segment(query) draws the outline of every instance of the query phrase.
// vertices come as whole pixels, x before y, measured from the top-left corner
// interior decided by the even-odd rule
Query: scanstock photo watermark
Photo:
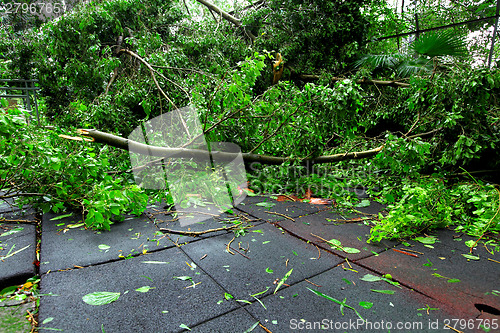
[[[142,188],[168,191],[168,197],[174,207],[181,226],[185,226],[200,222],[228,211],[246,198],[246,192],[242,190],[247,184],[246,172],[240,147],[236,144],[224,142],[207,143],[197,111],[191,107],[185,107],[161,115],[137,127],[129,136],[129,153],[136,183]]]
[[[338,320],[324,319],[320,321],[309,321],[302,319],[291,319],[289,323],[290,329],[294,331],[309,330],[314,330],[318,329],[327,331],[329,330],[342,332],[347,331],[351,332],[355,331],[378,332],[394,332],[402,330],[405,332],[412,331],[410,332],[433,331],[433,330],[440,331],[446,330],[451,331],[475,330],[483,329],[490,330],[496,330],[500,328],[500,324],[498,319],[431,319],[419,321],[386,321],[382,320],[376,321],[372,321],[360,319]]]

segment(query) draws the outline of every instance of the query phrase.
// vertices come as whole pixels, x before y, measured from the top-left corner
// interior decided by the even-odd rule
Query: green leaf
[[[364,320],[361,316],[356,309],[346,304],[346,300],[345,298],[342,302],[334,298],[315,290],[314,290],[307,287],[305,288],[307,289],[319,296],[336,303],[340,305],[340,309],[343,316],[343,308],[346,307],[353,310],[358,316],[358,317],[364,321]]]
[[[432,236],[428,236],[430,237],[416,237],[414,240],[418,241],[424,244],[434,244],[436,242],[436,238]]]
[[[21,231],[25,229],[22,227],[17,227],[0,234],[0,237],[2,237],[10,235]]]
[[[375,276],[371,274],[367,274],[360,278],[360,280],[361,280],[369,282],[373,282],[382,280],[382,278],[377,276]]]
[[[361,278],[359,279],[361,280],[369,282],[384,281],[399,288],[401,288],[399,283],[391,280],[392,276],[391,278],[390,274],[387,274],[388,277],[380,277],[369,274],[367,274]]]
[[[464,37],[460,36],[453,30],[444,30],[427,32],[422,35],[413,43],[412,47],[415,52],[431,57],[440,56],[463,56],[467,55],[467,49]]]
[[[336,239],[332,239],[326,242],[328,243],[332,246],[335,247],[341,247],[341,242],[338,240]]]
[[[458,279],[450,279],[446,281],[449,283],[455,283],[462,282]]]
[[[234,298],[234,296],[228,293],[225,293],[224,296],[226,300],[229,300]]]
[[[291,274],[293,270],[293,267],[291,270],[287,272],[283,278],[281,279],[277,285],[273,294],[276,294],[277,291],[284,283],[289,277]]]
[[[253,324],[250,328],[243,332],[244,333],[251,333],[259,324],[259,322],[257,322]]]
[[[252,304],[250,301],[237,299],[236,301],[249,304]]]
[[[468,259],[473,260],[480,260],[480,258],[481,257],[472,255],[466,254],[462,254],[462,256]]]
[[[66,218],[67,217],[69,217],[73,215],[73,213],[69,213],[69,214],[62,215],[55,217],[49,220],[54,221]]]
[[[185,329],[189,330],[190,332],[191,330],[188,326],[184,324],[180,324],[179,327]]]
[[[470,248],[474,246],[475,246],[476,242],[477,241],[471,240],[469,240],[465,242],[465,245]]]
[[[266,272],[270,274],[274,273],[273,272],[273,270],[268,267],[267,269],[266,267]]]
[[[55,318],[53,317],[49,317],[47,318],[41,322],[43,323],[41,324],[46,324],[50,322]]]
[[[144,286],[142,287],[141,287],[135,290],[142,293],[145,293],[152,289],[154,289],[157,287]]]
[[[18,288],[18,286],[10,286],[5,288],[0,291],[0,296],[7,296],[13,294]]]
[[[363,200],[355,206],[359,208],[366,207],[370,206],[370,201],[366,199]]]
[[[366,302],[363,301],[359,302],[359,305],[364,308],[366,309],[370,309],[373,305],[374,304],[370,302]]]
[[[109,246],[105,244],[101,244],[97,247],[101,250],[106,250],[110,249],[110,246]]]
[[[395,293],[395,291],[389,290],[381,290],[369,289],[372,291],[378,293],[386,294],[390,294],[391,295]]]
[[[248,196],[253,197],[258,195],[254,193],[247,189],[243,189],[243,190]]]
[[[262,294],[268,291],[270,287],[267,287],[266,290],[259,292],[255,294],[251,295],[250,296],[254,297],[258,295]]]
[[[118,292],[94,292],[83,296],[82,299],[84,302],[90,305],[103,305],[111,303],[115,301],[120,297],[120,293]]]
[[[360,250],[355,248],[347,247],[343,247],[342,250],[347,253],[360,253]]]
[[[174,276],[173,278],[179,280],[185,281],[188,280],[192,280],[192,277],[186,276],[177,276],[179,277]]]
[[[252,297],[260,304],[261,304],[262,307],[266,310],[268,309],[266,307],[263,303],[263,302],[256,297],[254,296],[250,296]]]
[[[109,208],[111,209],[110,210],[112,214],[116,215],[120,215],[120,211],[119,207],[113,206]]]
[[[259,202],[261,203],[257,203],[256,206],[260,206],[268,208],[270,208],[276,205],[275,203],[269,202]]]
[[[428,263],[423,264],[423,266],[425,266],[429,267],[433,266],[433,263],[427,258]]]

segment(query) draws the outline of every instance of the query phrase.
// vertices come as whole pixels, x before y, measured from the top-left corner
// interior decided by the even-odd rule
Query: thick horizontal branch
[[[200,149],[172,148],[153,146],[141,143],[121,137],[93,129],[79,129],[79,134],[92,138],[95,142],[107,144],[111,146],[144,155],[159,157],[191,158],[204,161],[207,157],[208,151]],[[365,151],[323,156],[310,159],[302,159],[301,162],[314,164],[327,163],[352,159],[360,159],[374,156],[383,149],[383,145],[377,148]],[[273,156],[248,153],[241,153],[245,163],[256,163],[278,165],[290,160],[288,157],[277,157]],[[216,155],[218,160],[225,161],[234,161],[239,155],[235,153],[221,152],[216,152],[212,151],[211,154]]]
[[[396,81],[373,80],[367,79],[362,79],[357,81],[356,82],[356,83],[361,84],[368,84],[384,86],[391,86],[396,87],[407,88],[411,86],[410,84],[402,82]],[[303,80],[309,81],[313,80],[317,80],[321,77],[318,75],[301,74],[297,77]],[[347,78],[342,78],[334,77],[333,76],[332,81],[342,81],[346,79]]]

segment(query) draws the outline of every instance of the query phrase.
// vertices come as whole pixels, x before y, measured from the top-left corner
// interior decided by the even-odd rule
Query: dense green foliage
[[[0,114],[0,133],[3,139],[0,146],[0,188],[9,189],[5,195],[10,195],[18,192],[27,194],[18,204],[31,203],[44,212],[52,211],[59,212],[71,208],[86,214],[86,223],[90,227],[109,229],[111,220],[120,221],[125,213],[141,214],[148,200],[146,195],[132,180],[121,177],[112,177],[107,173],[111,170],[108,157],[115,153],[108,147],[97,148],[88,143],[78,143],[62,139],[53,131],[44,131],[33,125],[28,126],[22,114],[15,111]],[[39,197],[42,199],[34,201],[30,199]]]
[[[323,68],[335,72],[343,71],[352,57],[356,55],[365,43],[369,26],[367,16],[363,15],[362,11],[367,5],[378,6],[380,3],[368,0],[328,1],[315,0],[301,1],[282,1],[272,0],[260,9],[254,12],[245,19],[248,23],[260,37],[257,41],[255,46],[259,49],[275,50],[281,52],[294,69],[301,72],[308,72]]]
[[[226,21],[203,6],[175,1],[104,0],[83,4],[75,11],[31,30],[22,31],[7,25],[0,28],[0,66],[3,70],[2,77],[37,77],[41,86],[43,122],[51,123],[57,130],[48,131],[24,122],[16,110],[1,114],[1,188],[30,194],[21,202],[32,202],[44,210],[76,209],[83,212],[88,226],[105,229],[125,212],[140,213],[145,207],[148,195],[172,200],[166,192],[145,191],[133,184],[128,153],[95,144],[63,140],[56,135],[77,128],[94,128],[126,136],[139,124],[176,108],[188,105],[197,110],[208,142],[234,142],[245,152],[290,157],[282,166],[248,165],[250,185],[257,193],[303,193],[309,188],[318,196],[334,198],[339,206],[352,207],[366,205],[344,188],[365,185],[383,204],[389,204],[388,214],[375,220],[371,239],[406,237],[434,228],[452,225],[478,237],[500,232],[500,223],[497,178],[474,179],[466,171],[492,170],[486,176],[499,175],[500,71],[471,65],[475,61],[464,49],[464,34],[480,27],[462,27],[444,32],[425,34],[409,48],[399,46],[398,39],[374,43],[370,38],[412,29],[412,10],[398,15],[381,1],[353,0],[340,2],[310,1],[266,1],[244,8],[238,6],[233,13],[241,22],[241,27]],[[384,149],[370,160],[346,161],[332,165],[315,166],[315,174],[300,159],[374,148],[383,145]],[[272,85],[272,64],[277,51],[285,58],[285,71],[280,83]],[[406,88],[362,84],[364,79],[394,79],[405,78]],[[489,11],[491,6],[478,6],[471,0],[468,9]],[[432,17],[426,1],[420,10],[421,17]],[[445,12],[435,11],[435,21],[448,17]],[[257,38],[252,43],[244,29],[251,31]]]

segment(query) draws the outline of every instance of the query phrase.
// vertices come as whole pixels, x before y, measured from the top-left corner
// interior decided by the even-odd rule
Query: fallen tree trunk
[[[90,138],[95,142],[107,144],[114,147],[127,150],[139,154],[160,157],[193,158],[205,161],[209,151],[199,149],[175,148],[170,148],[148,145],[131,140],[111,134],[92,129],[79,129],[77,133]],[[352,152],[341,154],[328,155],[307,159],[297,159],[300,161],[309,165],[313,164],[328,163],[353,159],[360,159],[374,156],[382,150],[384,146],[383,145],[373,149],[359,152]],[[241,153],[245,163],[258,163],[274,165],[278,165],[290,160],[288,157],[279,157],[249,153]],[[238,153],[216,152],[212,151],[211,154],[217,156],[218,160],[231,161],[238,157]],[[70,139],[72,137],[61,136]]]
[[[356,83],[361,84],[368,84],[384,86],[390,86],[403,88],[407,88],[411,86],[410,84],[402,82],[396,81],[370,80],[372,79],[364,79],[356,81]],[[300,74],[298,77],[299,78],[306,81],[317,80],[321,77],[318,75],[316,75]],[[342,81],[346,79],[344,78],[332,77],[332,81]]]

